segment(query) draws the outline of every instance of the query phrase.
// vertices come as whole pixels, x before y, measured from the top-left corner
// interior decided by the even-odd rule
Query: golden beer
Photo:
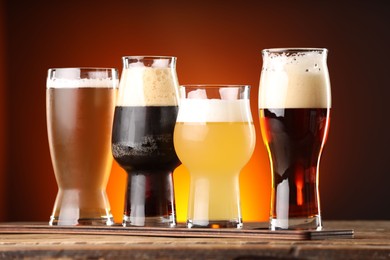
[[[253,139],[253,134],[254,128],[253,123],[243,122],[220,122],[190,123],[178,122],[175,127],[175,148],[179,156],[191,173],[191,182],[198,184],[192,187],[190,194],[195,197],[190,198],[189,215],[193,215],[198,222],[206,221],[209,219],[216,221],[223,220],[235,220],[240,209],[239,199],[237,201],[236,195],[239,191],[239,174],[241,169],[248,161],[253,151],[254,144]],[[204,196],[207,196],[208,206],[201,210],[193,212],[193,208],[199,208],[199,205],[205,202]],[[194,140],[191,136],[199,136]],[[223,201],[228,201],[227,205]]]
[[[47,124],[49,143],[53,167],[59,190],[50,220],[51,225],[106,225],[114,224],[107,195],[106,188],[112,164],[111,145],[111,137],[116,91],[115,87],[117,83],[110,79],[74,79],[73,77],[79,73],[79,69],[57,69],[50,71],[46,93]]]
[[[181,99],[178,117],[174,133],[174,142],[176,151],[182,163],[186,166],[190,173],[190,192],[187,221],[187,227],[209,227],[213,228],[226,227],[242,227],[242,222],[239,193],[239,175],[241,170],[249,160],[253,152],[255,144],[255,131],[249,108],[249,100],[241,99],[234,100],[200,99]]]

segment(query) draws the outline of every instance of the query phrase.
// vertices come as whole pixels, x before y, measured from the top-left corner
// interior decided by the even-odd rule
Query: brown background
[[[232,1],[226,0],[202,1],[138,1],[126,0],[56,1],[0,0],[0,221],[48,221],[57,189],[50,160],[46,131],[45,104],[45,81],[47,69],[51,67],[86,66],[110,66],[122,69],[121,57],[125,55],[173,55],[178,57],[177,70],[180,83],[243,83],[252,85],[252,101],[253,115],[257,124],[257,92],[261,66],[261,49],[273,47],[325,47],[329,49],[328,64],[331,78],[333,99],[331,129],[321,164],[321,198],[324,219],[390,219],[389,115],[390,33],[390,4],[373,1],[330,3],[323,1]],[[269,187],[269,165],[259,133],[256,151],[242,176],[243,206],[247,218],[265,220],[268,209]],[[114,212],[120,212],[121,195],[124,173],[115,166],[108,186]],[[186,185],[179,175],[177,183],[179,190],[185,190]],[[186,197],[184,193],[177,195],[179,201]],[[185,170],[178,170],[179,174],[185,175]]]

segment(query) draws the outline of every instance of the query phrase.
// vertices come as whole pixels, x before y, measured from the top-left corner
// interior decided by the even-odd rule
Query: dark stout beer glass
[[[123,68],[115,111],[112,136],[112,152],[115,159],[128,175],[123,222],[123,226],[176,226],[176,219],[172,172],[180,164],[173,145],[173,132],[178,111],[177,95],[178,83],[175,67],[176,57],[147,57],[129,56],[123,58]]]
[[[113,225],[113,219],[106,191],[106,187],[111,169],[113,159],[110,150],[112,125],[115,103],[116,90],[119,82],[117,69],[108,68],[61,68],[48,70],[46,97],[47,126],[51,158],[59,190],[56,199],[52,214],[50,218],[50,225]]]
[[[327,49],[315,49],[271,49],[263,50],[263,66],[261,74],[259,94],[259,105],[260,123],[263,140],[266,146],[271,163],[272,177],[272,187],[270,221],[271,230],[282,229],[322,229],[318,181],[319,177],[319,163],[323,147],[325,143],[329,127],[331,102],[331,94],[330,83],[326,61],[327,55]]]

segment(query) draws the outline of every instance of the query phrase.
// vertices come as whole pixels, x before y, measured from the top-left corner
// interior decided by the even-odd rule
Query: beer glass
[[[270,220],[270,229],[274,230],[281,229],[315,229],[319,230],[322,228],[319,191],[318,183],[319,179],[319,164],[322,151],[325,143],[329,128],[331,101],[331,94],[330,83],[326,61],[328,49],[315,48],[311,49],[305,48],[298,49],[267,49],[262,51],[263,63],[260,81],[259,98],[259,106],[260,122],[262,137],[266,146],[271,164],[272,176],[272,186]]]
[[[113,225],[113,220],[107,195],[106,188],[113,160],[110,149],[111,130],[115,104],[116,89],[119,81],[117,70],[112,68],[54,68],[48,70],[46,98],[47,127],[51,158],[57,183],[59,188],[49,225]]]
[[[180,99],[179,112],[174,132],[174,143],[176,151],[181,161],[190,173],[190,190],[188,207],[187,228],[241,228],[243,224],[241,215],[239,185],[239,175],[241,170],[250,159],[255,147],[255,132],[250,107],[250,86],[224,85],[188,85],[180,87]]]
[[[180,163],[175,152],[173,144],[173,132],[178,111],[177,94],[178,83],[175,66],[176,66],[176,57],[146,56],[128,56],[123,58],[123,68],[115,110],[112,137],[112,152],[115,159],[128,175],[123,222],[123,226],[163,226],[172,227],[176,225],[176,220],[172,172]]]

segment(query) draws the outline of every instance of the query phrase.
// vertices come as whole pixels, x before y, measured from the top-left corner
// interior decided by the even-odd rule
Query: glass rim
[[[52,68],[47,69],[50,70],[71,70],[75,69],[82,70],[118,70],[117,68],[111,67],[54,67]]]
[[[281,53],[299,53],[318,52],[323,52],[328,53],[328,49],[326,48],[307,47],[288,47],[286,48],[270,48],[264,49],[261,51],[263,54],[266,53],[276,54]]]
[[[109,80],[113,82],[113,88],[117,88],[118,83],[114,83],[119,81],[119,73],[118,69],[114,68],[94,67],[63,67],[59,68],[52,68],[48,69],[46,81],[46,89],[57,88],[78,88],[83,87],[83,84],[79,83],[74,86],[74,82],[79,82],[87,80],[104,81]],[[106,85],[103,86],[106,87]]]
[[[246,87],[251,88],[251,85],[247,84],[182,84],[178,87],[198,88],[215,88],[236,87]]]
[[[176,60],[178,58],[175,56],[167,56],[161,55],[163,56],[155,55],[126,55],[121,57],[123,58],[121,59],[138,59],[136,60],[148,59],[152,60],[153,59],[172,59]]]

